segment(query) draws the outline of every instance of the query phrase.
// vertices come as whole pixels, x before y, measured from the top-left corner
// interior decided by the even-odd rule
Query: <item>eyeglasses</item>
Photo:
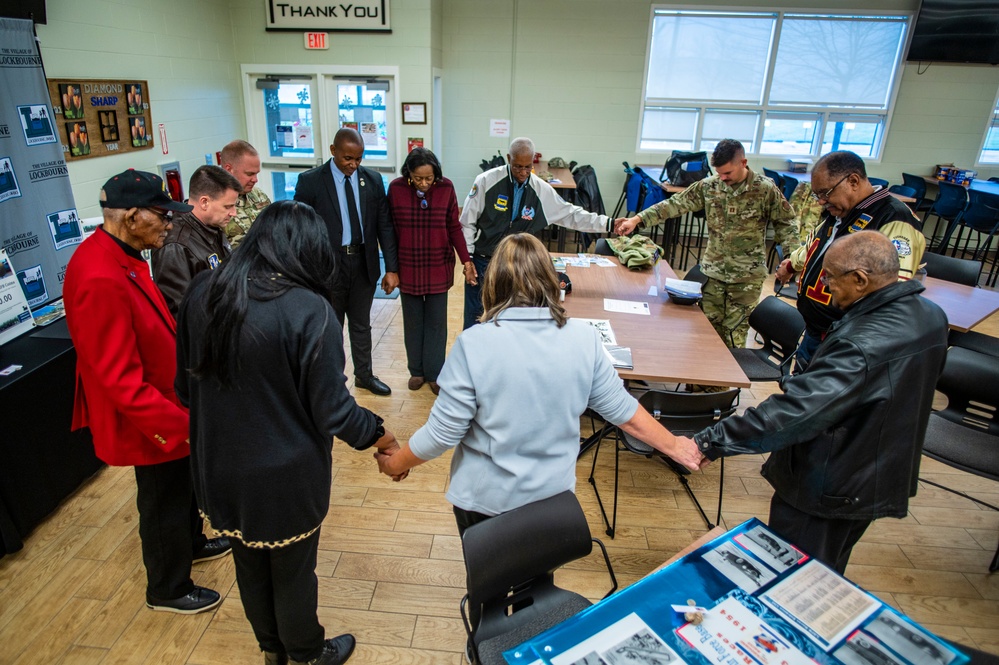
[[[828,201],[829,197],[836,188],[853,174],[847,174],[834,185],[823,192],[812,192],[811,196],[817,201]]]
[[[150,211],[159,217],[164,223],[171,223],[173,220],[173,211],[164,211],[156,208],[148,207],[143,209]]]
[[[825,270],[824,269],[819,278],[822,284],[828,286],[829,282],[833,280],[837,280],[853,272],[861,272],[868,274],[866,270],[861,268],[854,268],[841,273],[838,275],[832,275]]]
[[[425,193],[419,190],[416,190],[416,194],[420,202],[421,209],[426,210],[429,204],[425,197]]]
[[[522,172],[525,171],[531,171],[533,168],[533,164],[531,164],[524,166],[513,164],[511,163],[509,166],[512,171],[518,171]]]

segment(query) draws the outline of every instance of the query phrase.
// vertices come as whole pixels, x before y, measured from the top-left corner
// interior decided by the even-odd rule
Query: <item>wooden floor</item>
[[[148,611],[144,605],[144,577],[137,531],[134,479],[131,468],[105,468],[84,485],[26,539],[23,551],[0,559],[0,663],[179,663],[202,664],[258,663],[262,660],[240,603],[231,556],[194,566],[195,582],[218,590],[225,599],[216,611],[191,617]],[[359,644],[351,663],[463,663],[464,634],[457,607],[465,583],[460,549],[450,505],[444,499],[449,459],[440,459],[420,467],[402,484],[380,477],[370,454],[356,452],[339,442],[335,446],[331,510],[323,525],[319,556],[319,615],[329,635],[352,631]],[[999,535],[999,513],[923,485],[904,520],[885,519],[874,524],[857,547],[846,575],[941,636],[999,654],[999,575],[986,573]],[[621,584],[631,584],[706,531],[678,483],[663,466],[623,454],[618,537],[606,540]],[[434,398],[428,387],[409,392],[399,300],[375,300],[375,371],[394,388],[393,396],[381,399],[359,390],[358,400],[384,417],[388,427],[404,441],[423,423]],[[766,518],[771,489],[759,474],[761,456],[728,459],[724,497],[726,525],[733,526],[752,516]],[[610,586],[596,553],[559,573],[560,583],[596,599]],[[999,503],[999,485],[924,460],[923,475],[969,491],[992,503]],[[579,463],[577,491],[595,536],[603,532],[591,487],[587,483],[591,454]],[[710,505],[718,499],[716,465],[691,478],[698,494]],[[456,287],[449,301],[451,339],[460,329],[462,292]],[[757,384],[742,394],[742,408],[757,404],[773,391],[772,385]],[[600,455],[600,487],[611,493],[613,455]],[[999,314],[977,329],[999,336]]]

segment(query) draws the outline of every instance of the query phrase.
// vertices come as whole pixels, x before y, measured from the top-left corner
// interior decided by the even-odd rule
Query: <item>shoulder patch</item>
[[[900,258],[910,256],[912,253],[911,245],[908,239],[902,236],[893,236],[891,240],[897,251]]]
[[[468,195],[468,198],[474,198],[478,192],[478,189],[477,184],[473,184],[470,191]]]

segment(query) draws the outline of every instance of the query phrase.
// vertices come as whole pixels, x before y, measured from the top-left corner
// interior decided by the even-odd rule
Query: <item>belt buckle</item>
[[[363,246],[361,245],[344,245],[343,248],[346,254],[349,255],[360,253]]]

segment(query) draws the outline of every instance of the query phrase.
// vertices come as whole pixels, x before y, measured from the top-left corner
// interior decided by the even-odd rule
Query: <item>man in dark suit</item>
[[[381,287],[389,294],[399,285],[396,235],[392,224],[383,182],[380,174],[360,165],[364,150],[363,140],[356,130],[344,128],[337,131],[330,149],[333,157],[322,166],[303,172],[297,182],[295,200],[311,205],[326,222],[331,241],[337,253],[337,265],[334,280],[332,303],[342,327],[346,315],[355,377],[355,386],[366,389],[377,395],[389,395],[392,389],[373,374],[370,311],[380,270],[378,246],[383,250],[386,272]]]

